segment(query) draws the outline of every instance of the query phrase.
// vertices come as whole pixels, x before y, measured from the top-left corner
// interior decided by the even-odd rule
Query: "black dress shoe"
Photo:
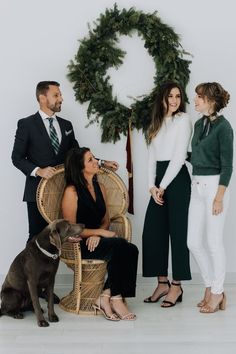
[[[48,303],[48,295],[46,289],[44,289],[40,291],[38,295],[39,297],[45,299]],[[60,299],[54,292],[53,295],[53,300],[54,304],[59,304],[60,300]]]

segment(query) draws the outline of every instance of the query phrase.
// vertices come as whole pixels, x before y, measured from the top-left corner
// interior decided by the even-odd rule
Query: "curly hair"
[[[215,114],[225,107],[226,107],[229,101],[230,97],[230,95],[219,83],[215,82],[209,82],[205,83],[202,83],[196,86],[195,92],[203,98],[205,98],[209,101],[213,103],[213,111],[215,111],[211,114]]]

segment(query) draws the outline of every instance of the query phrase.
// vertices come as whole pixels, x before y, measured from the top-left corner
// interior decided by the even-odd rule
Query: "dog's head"
[[[70,239],[74,242],[81,240],[80,234],[83,230],[85,225],[81,224],[73,224],[63,219],[59,219],[54,221],[49,225],[50,229],[49,240],[50,238],[50,243],[55,246],[59,251],[61,248],[62,243]]]

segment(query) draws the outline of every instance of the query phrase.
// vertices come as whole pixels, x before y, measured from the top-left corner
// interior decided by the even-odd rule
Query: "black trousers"
[[[41,232],[48,224],[47,221],[43,218],[38,209],[37,204],[36,202],[27,202],[28,219],[29,231],[29,236],[27,242],[34,236]]]
[[[119,293],[123,297],[135,297],[136,281],[137,272],[138,250],[135,245],[128,242],[124,239],[119,237],[117,238],[101,238],[99,244],[93,252],[90,252],[87,247],[85,239],[81,241],[81,253],[83,259],[99,259],[108,261],[107,269],[108,275],[104,288],[105,289],[109,288],[111,292],[111,296],[119,295]]]
[[[186,166],[184,165],[178,174],[166,189],[164,195],[164,204],[161,206],[155,203],[151,196],[146,213],[143,234],[143,276],[147,277],[162,276],[168,276],[168,270],[169,246],[169,241],[171,242],[172,268],[173,280],[187,280],[191,279],[189,260],[189,251],[187,247],[187,231],[188,211],[190,199],[191,185],[190,177]],[[158,187],[170,161],[157,162],[156,175],[156,186]]]

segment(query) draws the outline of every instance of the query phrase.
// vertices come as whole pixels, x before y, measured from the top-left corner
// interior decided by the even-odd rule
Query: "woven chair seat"
[[[62,298],[59,305],[63,310],[78,314],[92,314],[93,310],[92,306],[102,291],[106,272],[106,262],[102,260],[82,259],[81,256],[80,243],[65,242],[62,246],[61,260],[74,272],[74,277],[73,288],[68,295]],[[128,194],[125,184],[117,174],[102,167],[97,175],[99,182],[103,184],[106,190],[108,210],[111,222],[111,230],[115,231],[117,235],[124,237],[127,241],[131,242],[131,226],[130,221],[126,216],[128,205]],[[56,219],[62,218],[61,205],[63,195],[65,187],[64,174],[64,166],[60,165],[56,167],[56,173],[49,180],[42,179],[38,187],[36,197],[38,208],[45,220],[49,223]]]

